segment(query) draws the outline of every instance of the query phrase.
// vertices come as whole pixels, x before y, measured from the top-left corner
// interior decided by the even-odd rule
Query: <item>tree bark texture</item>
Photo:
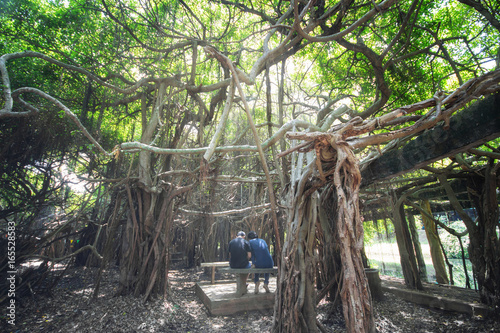
[[[283,248],[276,293],[276,298],[274,310],[274,319],[273,332],[317,332],[314,280],[316,261],[314,257],[315,235],[318,207],[318,199],[301,195],[294,198],[293,209],[289,215],[286,239]]]
[[[362,172],[363,182],[363,187],[377,181],[397,176],[425,166],[432,162],[467,150],[480,145],[500,135],[500,94],[496,93],[476,103],[458,113],[450,119],[448,130],[443,123],[419,135],[417,139],[411,141],[400,149],[389,151],[366,167]]]
[[[427,274],[426,265],[423,256],[420,242],[417,229],[416,226],[414,217],[412,214],[408,214],[408,218],[410,230],[415,250],[417,262],[418,264],[420,277],[422,281],[427,281]]]
[[[321,281],[321,289],[318,294],[317,303],[326,296],[330,297],[330,301],[336,303],[341,301],[339,297],[342,284],[342,262],[340,254],[340,241],[336,229],[337,207],[335,188],[331,183],[321,192],[321,202],[319,214],[319,220],[320,224],[318,228],[318,250],[319,256],[318,265],[319,273],[317,279],[318,290]]]
[[[347,332],[374,332],[375,328],[371,296],[363,262],[363,226],[359,208],[359,189],[361,178],[358,162],[350,147],[342,138],[342,134],[331,134],[313,137],[316,159],[310,162],[301,177],[295,193],[293,183],[291,187],[294,198],[289,207],[293,210],[289,219],[287,238],[283,249],[275,307],[273,332],[303,332],[314,331],[318,328],[312,319],[314,307],[307,306],[314,298],[307,292],[310,288],[316,267],[308,264],[313,261],[314,231],[318,211],[315,204],[310,205],[317,200],[309,199],[319,188],[329,182],[334,189],[335,221],[336,240],[338,239],[343,275],[341,295]],[[317,167],[320,176],[315,182],[308,182],[313,166]],[[309,183],[308,189],[304,191],[305,183]],[[335,258],[322,258],[327,261]]]
[[[495,306],[497,310],[500,308],[500,243],[497,232],[500,227],[499,222],[499,215],[497,194],[498,184],[498,171],[500,164],[494,165],[490,160],[490,165],[486,168],[484,178],[478,177],[471,178],[468,184],[470,195],[475,205],[478,216],[477,224],[467,226],[470,238],[469,253],[470,258],[478,285],[482,302],[491,306]]]
[[[120,288],[119,293],[133,292],[135,296],[142,295],[144,302],[152,295],[159,295],[166,296],[168,283],[169,250],[171,227],[174,216],[174,203],[177,196],[191,188],[189,187],[179,188],[171,184],[159,182],[153,175],[152,153],[146,150],[139,152],[138,168],[137,172],[139,176],[137,182],[126,184],[126,200],[129,210],[124,234],[122,238],[122,257],[120,261]],[[157,96],[148,121],[147,114],[147,101],[143,96],[141,106],[143,132],[140,143],[150,144],[153,140],[153,135],[159,123],[160,111],[165,103],[166,87],[162,82],[158,87]]]
[[[405,283],[409,287],[415,289],[423,289],[423,288],[417,266],[415,254],[408,226],[405,218],[404,207],[403,203],[406,197],[400,197],[395,204],[393,208],[393,220],[397,243],[400,255],[400,260]]]
[[[133,292],[135,296],[142,295],[146,301],[150,295],[166,295],[167,288],[168,260],[168,249],[170,228],[173,218],[173,204],[174,200],[171,191],[162,193],[151,200],[148,193],[139,188],[133,190],[127,189],[128,194],[130,212],[127,219],[126,230],[122,242],[122,257],[120,261],[120,293]],[[145,223],[148,218],[151,222],[149,226]],[[144,203],[148,203],[149,208],[144,207]],[[145,201],[144,196],[148,197]]]
[[[337,196],[337,230],[340,241],[340,252],[342,260],[343,278],[343,284],[341,292],[344,316],[348,332],[375,332],[375,327],[371,296],[363,264],[362,256],[364,236],[363,225],[359,209],[359,188],[361,181],[361,176],[358,162],[354,154],[347,144],[339,138],[331,145],[336,149],[337,157],[333,179]]]
[[[441,284],[449,284],[448,276],[446,272],[446,268],[444,259],[439,240],[437,233],[437,229],[435,224],[433,220],[426,216],[427,215],[422,214],[422,219],[424,226],[430,249],[430,252],[433,264],[436,274],[436,281]],[[432,216],[429,200],[426,200],[421,203],[421,207],[425,210]]]

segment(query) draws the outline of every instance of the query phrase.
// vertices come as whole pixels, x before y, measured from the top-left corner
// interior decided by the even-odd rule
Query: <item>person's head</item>
[[[239,231],[237,234],[238,237],[245,238],[246,235],[244,231]]]
[[[258,236],[255,231],[250,231],[248,235],[249,240],[250,239],[254,239],[259,237]]]

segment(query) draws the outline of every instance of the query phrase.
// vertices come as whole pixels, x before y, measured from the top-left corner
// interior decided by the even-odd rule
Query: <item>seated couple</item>
[[[269,251],[267,243],[262,239],[258,238],[258,235],[253,231],[249,232],[248,237],[249,241],[245,240],[246,235],[244,231],[239,231],[236,238],[232,240],[229,244],[230,268],[248,268],[252,267],[259,268],[273,268],[274,263]],[[263,286],[267,293],[270,292],[268,284],[269,284],[269,273],[264,273],[264,284]],[[254,273],[255,290],[255,294],[259,294],[259,273]],[[243,280],[244,285],[246,285],[246,281],[248,277],[248,273]],[[253,265],[250,264],[249,260],[251,260]]]

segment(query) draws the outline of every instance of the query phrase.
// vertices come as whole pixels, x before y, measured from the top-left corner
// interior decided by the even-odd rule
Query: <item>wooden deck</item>
[[[467,314],[473,316],[480,316],[484,318],[495,315],[493,309],[484,304],[480,303],[479,294],[473,290],[452,286],[429,283],[423,282],[424,290],[420,290],[408,289],[405,285],[403,280],[398,278],[382,276],[382,291],[391,293],[405,300],[427,307],[443,310]]]
[[[266,293],[262,287],[263,283],[261,278],[260,290],[260,294],[254,294],[254,283],[249,276],[248,283],[248,293],[242,296],[238,296],[236,292],[236,281],[218,281],[212,285],[210,282],[200,282],[196,283],[196,294],[202,301],[207,308],[211,315],[231,315],[237,313],[248,311],[253,311],[257,310],[262,311],[268,315],[272,315],[274,306],[276,283],[276,278],[271,275],[269,285],[271,293]]]
[[[403,280],[391,277],[381,276],[382,280],[377,292],[372,291],[372,296],[380,292],[379,299],[383,299],[383,292],[392,293],[399,297],[411,302],[427,307],[462,313],[474,316],[489,317],[493,315],[493,311],[487,306],[480,303],[478,293],[472,290],[450,286],[437,285],[430,283],[424,283],[424,290],[411,290],[406,287]],[[254,294],[254,283],[250,274],[247,281],[248,285],[248,293],[242,296],[237,295],[237,282],[233,280],[218,281],[214,283],[206,282],[196,282],[196,294],[207,308],[211,315],[228,315],[248,311],[261,311],[267,315],[272,315],[275,300],[276,278],[271,275],[269,286],[272,293],[266,293],[262,287],[263,282],[261,277],[260,294]]]

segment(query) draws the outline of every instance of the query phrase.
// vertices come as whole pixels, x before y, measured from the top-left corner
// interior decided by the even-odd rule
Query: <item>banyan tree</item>
[[[433,218],[432,207],[437,197],[459,213],[467,232],[448,231],[456,237],[470,237],[470,258],[483,303],[500,306],[500,258],[498,197],[500,114],[500,6],[492,2],[471,0],[357,1],[290,0],[268,1],[192,1],[78,0],[46,2],[19,0],[0,4],[0,104],[1,226],[16,220],[19,263],[40,258],[39,272],[49,272],[55,262],[106,267],[117,265],[120,271],[119,294],[131,293],[147,302],[150,297],[168,297],[169,267],[178,253],[189,267],[204,261],[227,260],[227,242],[238,229],[257,229],[270,245],[279,270],[274,312],[274,332],[316,332],[322,327],[316,318],[316,304],[325,297],[331,301],[340,296],[348,332],[375,332],[372,297],[365,273],[368,263],[364,251],[363,221],[381,216],[393,222],[405,281],[410,288],[423,288],[417,240],[412,237],[412,215],[421,215],[430,230],[441,223]],[[437,245],[435,261],[445,284],[446,269]],[[473,206],[479,215],[474,221],[463,210]],[[68,175],[76,175],[85,187],[77,189]],[[29,289],[27,284],[19,284],[19,292]],[[93,291],[98,294],[100,273]]]

